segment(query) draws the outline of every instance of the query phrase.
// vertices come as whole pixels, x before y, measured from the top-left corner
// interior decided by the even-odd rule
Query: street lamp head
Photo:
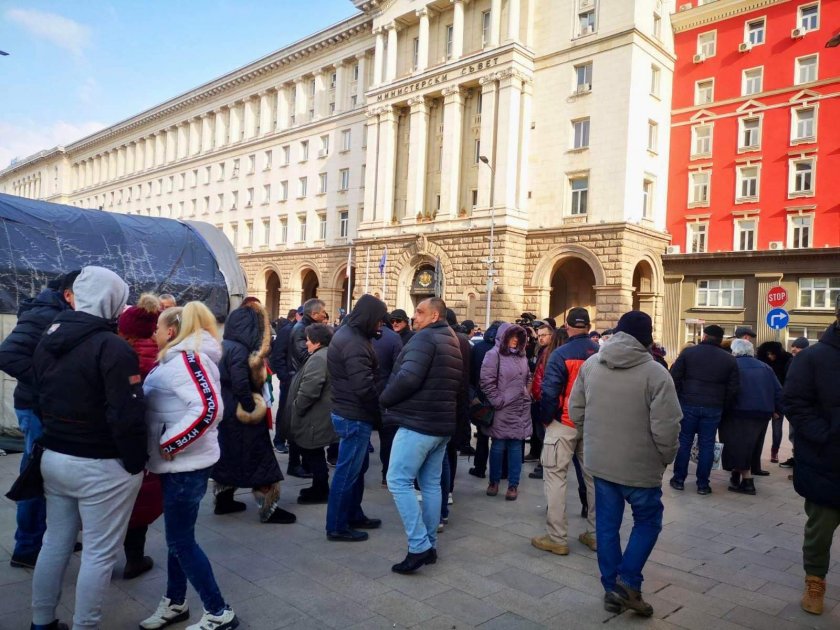
[[[836,34],[830,39],[826,42],[825,47],[828,48],[832,48],[840,46],[840,33]]]
[[[483,155],[479,155],[479,160],[489,166],[489,161],[487,157]]]

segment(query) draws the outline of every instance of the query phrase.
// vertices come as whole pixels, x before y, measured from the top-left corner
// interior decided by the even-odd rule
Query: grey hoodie
[[[75,295],[75,310],[93,315],[110,321],[118,318],[126,305],[129,295],[129,287],[118,275],[109,269],[93,266],[83,268],[73,285],[73,291]]]
[[[585,466],[592,476],[632,487],[660,487],[666,466],[672,462],[677,452],[679,431],[682,414],[673,381],[666,369],[654,361],[648,350],[631,335],[621,332],[612,336],[599,352],[584,363],[570,395],[569,416],[583,432]]]

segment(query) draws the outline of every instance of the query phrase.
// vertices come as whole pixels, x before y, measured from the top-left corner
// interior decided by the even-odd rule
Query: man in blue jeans
[[[734,357],[720,346],[725,332],[718,325],[709,325],[704,330],[704,336],[700,344],[684,349],[670,369],[683,412],[679,442],[679,451],[674,463],[673,476],[670,482],[672,488],[682,491],[687,474],[691,448],[696,434],[699,452],[696,471],[697,491],[699,495],[708,495],[712,492],[709,479],[714,457],[715,436],[724,409],[732,404],[737,397],[739,386],[739,373]]]
[[[649,349],[653,342],[651,318],[645,313],[632,310],[620,319],[615,333],[599,352],[584,363],[570,394],[569,415],[579,429],[583,429],[584,461],[595,482],[596,521],[598,562],[605,594],[604,606],[607,611],[621,614],[626,608],[644,616],[651,616],[654,609],[642,599],[642,570],[657,541],[662,525],[663,508],[661,485],[664,472],[676,453],[681,412],[674,385],[666,369],[654,361]],[[630,504],[633,516],[633,528],[625,549],[621,550],[620,531],[626,502]]]
[[[41,437],[43,430],[41,420],[35,410],[37,395],[35,390],[32,360],[37,345],[44,332],[59,313],[74,307],[73,283],[80,272],[76,271],[64,275],[33,299],[23,300],[19,307],[17,325],[0,346],[0,369],[18,380],[14,395],[14,407],[20,429],[24,436],[24,452],[21,461],[21,472],[25,466],[36,440]],[[17,529],[15,535],[16,544],[10,563],[13,568],[34,568],[42,543],[43,536],[46,529],[46,507],[44,498],[17,502]]]
[[[366,517],[361,507],[364,491],[364,475],[369,463],[368,446],[373,426],[380,420],[379,395],[384,385],[378,375],[378,364],[371,340],[378,335],[386,309],[385,303],[373,296],[366,294],[361,297],[334,336],[328,350],[328,368],[332,384],[332,399],[331,415],[333,426],[340,439],[338,456],[328,500],[326,530],[328,540],[350,542],[367,540],[368,534],[360,529],[375,529],[381,526],[381,520]]]
[[[463,384],[464,363],[458,338],[446,320],[446,304],[439,298],[428,298],[416,306],[414,321],[415,332],[398,357],[391,378],[380,399],[381,405],[385,409],[384,426],[398,426],[392,447],[387,482],[404,526],[408,540],[408,553],[403,561],[392,566],[392,571],[403,574],[411,573],[423,566],[437,562],[436,542],[441,510],[441,474],[448,441],[455,434],[459,392]],[[415,478],[419,484],[423,498],[422,511],[414,491]]]

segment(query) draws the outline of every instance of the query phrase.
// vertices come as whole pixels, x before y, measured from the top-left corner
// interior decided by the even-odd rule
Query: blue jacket
[[[763,362],[755,358],[747,356],[737,356],[736,361],[739,373],[739,392],[730,415],[737,417],[746,415],[769,418],[773,412],[783,415],[782,402],[782,388],[772,368]]]
[[[737,397],[739,389],[739,371],[734,357],[717,344],[704,340],[698,345],[687,348],[681,352],[671,368],[671,373],[681,404],[685,405],[724,409],[731,407]]]
[[[543,424],[547,425],[556,419],[575,429],[575,425],[568,415],[568,399],[580,368],[587,359],[597,353],[600,346],[590,338],[587,333],[582,333],[569,338],[562,346],[554,350],[548,359],[542,384],[540,404],[541,408],[540,415]]]
[[[403,342],[401,336],[387,326],[383,325],[381,329],[381,336],[372,340],[374,351],[377,357],[379,372],[382,383],[387,383],[392,371],[394,365],[403,347]]]

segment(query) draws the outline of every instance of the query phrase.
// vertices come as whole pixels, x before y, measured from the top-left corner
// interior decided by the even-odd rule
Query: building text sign
[[[448,71],[429,78],[414,82],[396,89],[390,90],[377,95],[377,101],[381,101],[396,97],[410,94],[429,87],[447,82],[451,78],[467,76],[499,65],[499,57],[494,57],[489,59],[466,65],[459,70]]]

